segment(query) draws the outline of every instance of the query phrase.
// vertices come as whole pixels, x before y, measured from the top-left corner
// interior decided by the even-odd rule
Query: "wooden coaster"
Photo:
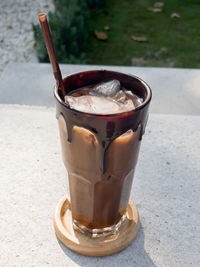
[[[133,203],[129,201],[127,212],[127,216],[121,225],[118,231],[114,234],[102,237],[93,238],[78,231],[73,229],[72,221],[72,217],[70,207],[70,201],[65,197],[61,199],[56,208],[54,218],[54,223],[55,231],[57,236],[63,244],[71,250],[84,255],[91,256],[104,256],[116,253],[127,247],[136,236],[138,232],[139,228],[139,218],[137,210]]]

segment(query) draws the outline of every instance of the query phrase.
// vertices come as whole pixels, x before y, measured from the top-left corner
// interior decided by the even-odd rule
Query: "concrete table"
[[[65,175],[65,170],[61,159],[60,144],[54,108],[34,107],[11,105],[0,105],[0,224],[0,266],[33,266],[37,267],[50,266],[128,266],[144,267],[159,266],[181,266],[186,267],[191,266],[200,267],[200,213],[199,209],[200,197],[200,152],[200,116],[184,116],[151,114],[141,148],[140,155],[132,190],[131,197],[139,210],[141,222],[139,234],[131,245],[121,253],[103,258],[90,258],[73,253],[62,245],[56,238],[53,227],[52,218],[56,204],[61,197],[68,192],[67,181]]]

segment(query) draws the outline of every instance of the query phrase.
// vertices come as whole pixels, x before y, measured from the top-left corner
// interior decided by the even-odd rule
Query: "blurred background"
[[[48,62],[48,58],[40,28],[38,24],[38,13],[43,12],[47,13],[53,39],[57,55],[59,63],[84,64],[109,65],[138,66],[172,67],[189,68],[200,68],[200,48],[199,50],[200,36],[200,0],[167,0],[159,2],[150,0],[48,0],[0,0],[0,22],[1,26],[0,37],[0,73],[4,70],[5,66],[10,62]]]

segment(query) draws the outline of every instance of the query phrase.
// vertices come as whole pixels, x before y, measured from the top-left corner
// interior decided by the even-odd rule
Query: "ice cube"
[[[126,94],[133,96],[134,96],[131,90],[126,90]]]
[[[92,110],[89,99],[89,96],[85,95],[85,96],[76,97],[70,96],[65,96],[65,102],[68,103],[71,108],[84,112],[91,112]]]
[[[113,96],[113,99],[116,101],[121,102],[119,103],[123,103],[127,100],[127,96],[121,89],[118,93],[117,91],[117,94]]]
[[[136,98],[138,103],[138,106],[142,104],[143,103],[143,99],[135,95]]]
[[[110,80],[112,81],[104,82],[100,83],[95,86],[94,85],[93,92],[96,93],[98,94],[96,95],[102,95],[107,97],[111,97],[115,95],[119,91],[121,86],[119,81],[117,80]]]
[[[127,94],[123,91],[121,90],[113,97],[114,101],[115,101],[121,106],[121,110],[122,109],[125,111],[129,111],[133,109],[135,109],[135,105],[132,99],[128,98]]]
[[[97,114],[110,114],[122,112],[121,110],[121,106],[110,98],[103,97],[97,96],[86,95],[78,97],[68,96],[65,97],[65,101],[69,104],[71,108],[84,112],[92,113]]]
[[[95,96],[91,97],[91,103],[92,109],[95,114],[110,114],[117,113],[121,112],[121,108],[119,104],[114,101],[110,98],[102,97],[98,96]]]
[[[129,111],[135,109],[135,106],[132,100],[131,99],[127,99],[124,103],[123,101],[122,107],[123,105],[123,109],[126,111]]]
[[[127,94],[133,97],[132,99],[134,103],[134,104],[137,108],[139,106],[143,103],[143,99],[139,97],[131,91],[129,90],[127,90],[126,93]]]

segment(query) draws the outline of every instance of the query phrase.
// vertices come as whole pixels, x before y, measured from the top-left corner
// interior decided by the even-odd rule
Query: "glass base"
[[[88,235],[92,238],[96,238],[104,236],[113,235],[111,234],[116,234],[116,233],[119,229],[121,225],[125,220],[126,218],[126,214],[122,216],[118,223],[113,225],[109,227],[102,228],[98,228],[94,229],[88,228],[85,226],[81,224],[76,220],[74,219],[72,220],[73,224],[73,228],[78,231],[84,234]]]

